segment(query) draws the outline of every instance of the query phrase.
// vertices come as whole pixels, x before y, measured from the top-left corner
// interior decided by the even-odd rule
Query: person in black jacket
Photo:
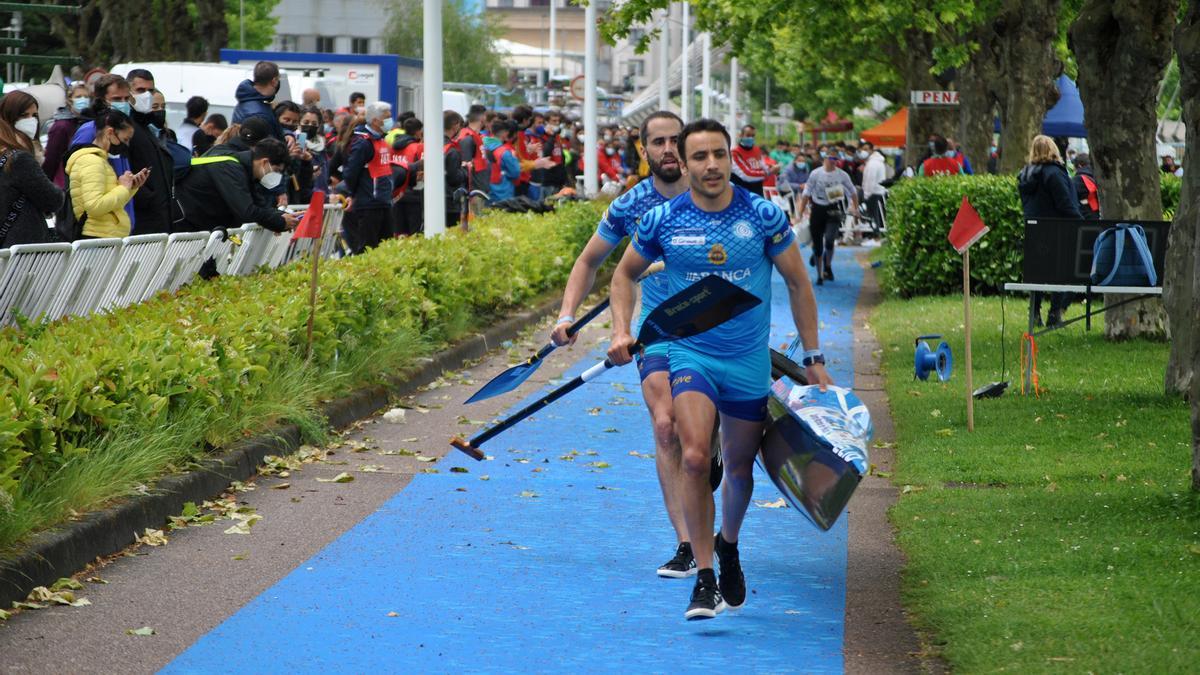
[[[153,107],[154,82],[152,73],[143,69],[134,69],[127,76],[133,101],[131,117],[133,121],[134,134],[129,144],[128,155],[131,171],[136,174],[143,169],[149,168],[148,178],[134,196],[133,201],[135,216],[133,234],[169,233],[171,229],[174,182],[173,162],[170,153],[150,127],[154,127],[161,131],[165,126],[165,110],[154,112]]]
[[[463,164],[463,155],[458,145],[454,140],[463,126],[464,120],[460,113],[452,110],[446,110],[443,115],[444,137],[443,135],[446,210],[445,227],[456,227],[459,223],[464,195],[455,194],[457,190],[467,185],[467,174]]]
[[[40,126],[37,115],[38,101],[25,92],[13,91],[0,99],[0,157],[5,164],[0,171],[0,249],[16,244],[48,243],[52,239],[44,215],[59,210],[65,195],[43,172],[34,155],[35,148],[34,139]]]
[[[258,185],[270,189],[281,183],[283,167],[288,160],[288,152],[283,143],[270,137],[256,143],[252,150],[222,155],[210,155],[193,160],[193,166],[179,186],[178,197],[184,220],[176,224],[176,231],[199,231],[236,228],[247,222],[252,222],[277,233],[294,229],[299,220],[296,215],[282,211],[253,198]]]
[[[1038,135],[1032,141],[1028,163],[1018,175],[1018,187],[1024,215],[1027,219],[1050,218],[1065,218],[1082,219],[1077,195],[1054,140],[1044,135]],[[1046,324],[1050,326],[1061,324],[1061,317],[1071,298],[1071,293],[1052,293]],[[1042,294],[1035,291],[1031,297],[1037,324],[1041,325],[1040,309]]]
[[[1099,188],[1094,175],[1089,153],[1080,153],[1075,156],[1074,163],[1076,174],[1072,180],[1078,199],[1079,209],[1084,219],[1091,220],[1096,220],[1100,218],[1099,201]]]
[[[350,151],[343,168],[343,181],[338,187],[339,192],[352,199],[352,204],[343,221],[343,229],[351,254],[359,254],[393,237],[391,206],[393,185],[390,149],[384,136],[393,126],[391,106],[385,102],[375,102],[366,107],[364,123],[355,129]]]

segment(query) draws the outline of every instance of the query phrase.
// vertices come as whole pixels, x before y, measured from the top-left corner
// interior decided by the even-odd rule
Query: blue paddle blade
[[[530,357],[526,362],[511,367],[491,380],[464,402],[469,404],[507,393],[516,389],[537,370],[544,361],[541,352]]]
[[[660,342],[686,338],[705,332],[761,304],[761,299],[720,276],[711,275],[705,277],[664,301],[645,318],[638,336],[638,342],[645,347]]]

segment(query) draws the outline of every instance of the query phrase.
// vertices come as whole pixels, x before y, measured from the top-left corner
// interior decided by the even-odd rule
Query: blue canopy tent
[[[1069,77],[1064,74],[1055,81],[1060,94],[1059,100],[1046,114],[1043,121],[1042,133],[1053,137],[1086,138],[1087,132],[1084,123],[1084,115],[1083,106],[1077,86]],[[998,134],[1001,127],[999,117],[995,123],[995,130]]]

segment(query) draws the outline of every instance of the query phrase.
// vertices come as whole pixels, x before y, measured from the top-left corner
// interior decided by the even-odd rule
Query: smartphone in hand
[[[301,131],[296,133],[296,141],[297,145],[303,148],[308,140],[306,132]]]

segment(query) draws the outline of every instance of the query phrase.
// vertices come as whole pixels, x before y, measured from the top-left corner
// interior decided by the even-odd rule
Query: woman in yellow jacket
[[[144,169],[136,174],[127,171],[118,178],[108,160],[109,156],[124,154],[134,133],[130,118],[117,110],[105,110],[95,120],[95,138],[92,144],[81,148],[72,153],[66,164],[74,213],[77,221],[86,217],[82,229],[83,238],[125,237],[130,235],[131,225],[125,206],[148,177],[149,169]]]

